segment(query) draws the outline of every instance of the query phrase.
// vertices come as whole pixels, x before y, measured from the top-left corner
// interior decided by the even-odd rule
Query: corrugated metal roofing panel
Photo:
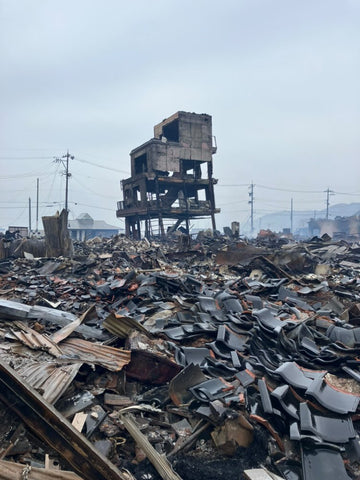
[[[111,313],[103,322],[103,327],[111,333],[118,336],[118,337],[123,339],[127,338],[131,331],[137,330],[146,334],[149,335],[149,332],[140,324],[135,320],[133,318],[124,316],[118,317]]]
[[[78,338],[69,338],[62,342],[61,345],[62,350],[69,360],[73,358],[78,359],[86,363],[99,365],[111,371],[119,371],[131,361],[131,352],[127,350],[123,350],[116,348],[88,341]]]
[[[22,322],[18,321],[14,323],[20,330],[11,329],[12,334],[15,338],[28,347],[35,350],[42,350],[46,351],[56,357],[62,356],[62,351],[60,347],[46,336],[28,327]]]
[[[46,400],[50,403],[54,403],[61,397],[73,380],[78,372],[83,362],[74,363],[69,365],[60,365],[55,362],[32,362],[17,370],[17,373],[31,386],[41,393],[45,400]]]

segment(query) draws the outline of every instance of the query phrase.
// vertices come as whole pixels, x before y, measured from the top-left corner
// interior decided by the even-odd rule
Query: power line
[[[220,187],[248,187],[248,184],[218,184],[215,186]]]
[[[87,186],[83,185],[82,182],[80,182],[78,178],[74,177],[72,178],[84,189],[95,195],[105,198],[107,198],[115,200],[115,202],[118,197],[119,196],[112,196],[101,194],[93,190]]]
[[[93,208],[95,208],[110,211],[115,212],[115,208],[111,208],[101,207],[97,205],[96,206],[78,202],[69,202],[76,205],[85,206]]]
[[[47,156],[0,156],[0,160],[38,160],[47,159],[51,160],[55,157]],[[84,163],[104,169],[121,173],[129,174],[129,172],[124,170],[118,169],[104,165],[84,159],[80,158],[73,158],[79,162]],[[1,178],[6,178],[4,177],[0,177]]]
[[[0,160],[34,160],[47,159],[51,159],[54,157],[44,156],[22,157],[6,157],[0,156]]]
[[[357,196],[360,196],[360,192],[356,193],[348,193],[335,191],[332,193],[339,195]]]
[[[88,164],[101,168],[108,170],[114,171],[116,172],[130,174],[128,173],[130,172],[119,169],[114,168],[99,164],[95,162],[90,161],[83,159],[77,157],[76,160],[80,162]]]
[[[23,201],[0,201],[0,203],[5,204],[19,204],[23,205],[25,201],[25,200]],[[52,203],[57,204],[62,202],[50,202],[42,201],[38,203],[41,204],[47,204]],[[3,207],[1,208],[5,208],[7,207]]]
[[[27,208],[28,202],[25,200],[21,202],[7,202],[12,204],[16,203],[20,204],[17,206],[0,206],[0,209],[16,209]],[[45,207],[50,207],[61,204],[63,202],[58,201],[55,201],[51,202],[39,202],[43,209]],[[33,209],[37,207],[34,204],[32,207]],[[0,202],[3,203],[8,203],[6,202]]]
[[[323,191],[313,190],[305,190],[289,189],[270,186],[260,184],[256,184],[257,187],[269,190],[280,191],[292,193],[308,193],[319,194],[323,193]],[[250,185],[248,184],[220,184],[220,183],[215,186],[218,187],[247,187]],[[334,191],[335,194],[341,195],[356,196],[360,196],[360,192],[342,192]]]
[[[20,174],[6,175],[0,175],[0,179],[6,180],[13,179],[18,179],[31,177],[48,176],[49,174],[48,172],[44,173],[45,172],[34,171],[32,172],[28,172]]]
[[[104,210],[114,212],[116,211],[113,209],[108,208],[104,207],[100,207],[96,205],[92,205],[76,202],[69,202],[75,205],[85,206],[87,207]],[[118,220],[122,223],[124,223],[124,220],[120,218]]]
[[[270,190],[281,191],[293,193],[323,193],[323,191],[307,190],[297,190],[281,188],[268,186],[265,185],[257,184],[258,187]]]
[[[223,210],[226,212],[228,211],[237,212],[248,212],[248,209],[237,209],[235,208],[236,209],[231,208],[233,209],[228,208],[230,209],[225,208],[224,210],[223,206],[219,205],[222,209]]]
[[[21,206],[9,206],[11,207],[0,206],[0,209],[7,209],[5,210],[12,209],[18,209],[18,210],[22,209],[27,208],[27,204],[24,208],[24,203],[26,202],[23,202]]]

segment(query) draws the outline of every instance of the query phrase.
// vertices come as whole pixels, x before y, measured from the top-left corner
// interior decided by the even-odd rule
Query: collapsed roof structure
[[[217,151],[215,138],[212,134],[212,119],[210,115],[179,111],[154,127],[154,138],[131,151],[131,177],[121,181],[123,192],[123,201],[118,201],[116,215],[121,218],[125,218],[126,236],[141,239],[142,223],[147,239],[154,231],[152,220],[156,220],[158,224],[156,233],[165,236],[164,220],[176,221],[167,228],[168,232],[174,231],[185,221],[185,231],[189,233],[189,220],[211,216],[212,228],[216,229],[215,214],[221,211],[215,207],[214,185],[218,182],[213,177],[212,155]]]

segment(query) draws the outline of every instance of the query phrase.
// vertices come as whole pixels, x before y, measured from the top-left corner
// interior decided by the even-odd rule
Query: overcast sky
[[[40,179],[40,216],[53,214],[64,202],[64,179],[61,166],[53,161],[53,157],[64,155],[68,149],[75,159],[71,161],[70,219],[83,212],[114,225],[124,226],[115,214],[117,200],[121,200],[120,180],[130,175],[129,151],[153,137],[153,125],[179,110],[211,114],[219,152],[214,157],[214,176],[219,179],[215,192],[217,205],[223,210],[216,218],[219,228],[237,219],[244,227],[249,224],[248,185],[254,183],[256,218],[270,211],[290,209],[290,199],[294,198],[294,209],[322,210],[325,206],[325,190],[329,188],[337,193],[330,198],[332,203],[360,202],[360,77],[360,0],[97,0],[0,0],[1,123],[0,136],[0,226],[28,225],[28,197],[32,198],[32,224],[35,228],[36,178]]]

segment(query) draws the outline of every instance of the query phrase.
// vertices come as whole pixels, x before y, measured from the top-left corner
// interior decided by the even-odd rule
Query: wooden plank
[[[88,414],[83,412],[80,412],[76,413],[73,419],[72,424],[74,427],[75,428],[80,432],[82,431],[84,425],[87,418]]]
[[[29,467],[29,465],[21,464],[8,461],[0,460],[0,480],[18,480],[24,478],[29,478],[29,480],[81,480],[81,477],[72,472],[57,470],[39,468],[33,467]]]
[[[254,469],[246,470],[243,472],[247,480],[283,480],[282,478],[275,474],[264,468],[256,468],[258,469]]]
[[[171,466],[166,457],[160,455],[150,443],[146,436],[140,431],[132,417],[129,415],[121,415],[121,419],[123,422],[125,427],[136,443],[144,452],[149,460],[162,478],[164,480],[181,480],[181,477],[177,473],[173,471]]]
[[[104,404],[109,405],[126,407],[134,404],[134,403],[129,397],[121,395],[105,393],[104,396]]]

